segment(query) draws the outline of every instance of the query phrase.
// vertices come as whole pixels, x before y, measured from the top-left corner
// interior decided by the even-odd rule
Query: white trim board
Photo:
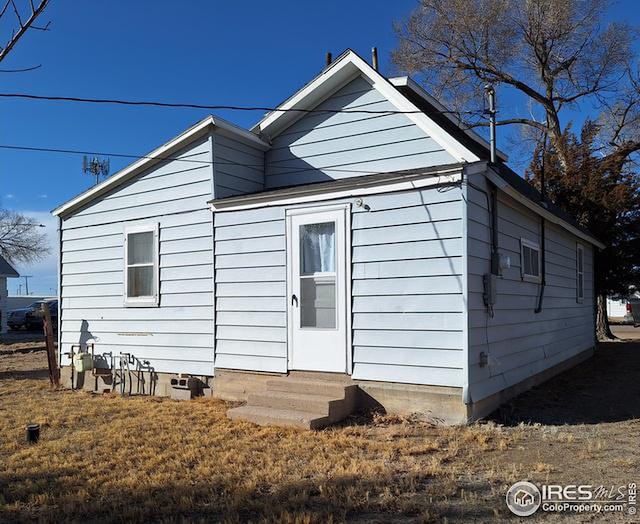
[[[287,190],[278,190],[271,193],[258,193],[222,199],[209,202],[211,211],[216,212],[245,210],[257,208],[325,201],[335,199],[402,191],[445,184],[459,183],[462,179],[462,170],[459,166],[454,169],[408,176],[402,175],[382,181],[378,180],[374,183],[361,179],[350,184],[340,184],[333,188],[324,184],[317,185],[312,184],[293,187]]]
[[[84,192],[52,211],[52,215],[59,216],[64,215],[76,209],[157,164],[194,141],[207,135],[211,131],[215,129],[221,134],[232,137],[266,151],[270,146],[254,134],[217,117],[209,116],[148,154],[111,176],[101,183]]]
[[[423,131],[438,143],[459,162],[472,162],[480,160],[475,154],[460,143],[425,114],[406,97],[389,81],[353,51],[349,49],[341,55],[318,76],[262,119],[251,130],[267,137],[273,138],[303,116],[302,112],[290,111],[297,109],[311,109],[319,104],[338,88],[343,86],[359,75],[363,76],[367,81],[399,111],[407,112],[407,117]]]

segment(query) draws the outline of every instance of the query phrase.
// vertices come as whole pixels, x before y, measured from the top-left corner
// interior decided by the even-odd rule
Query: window
[[[540,282],[540,249],[538,244],[525,239],[521,239],[521,269],[522,279],[526,281],[536,282]]]
[[[125,229],[125,306],[158,306],[158,225],[154,224],[145,226],[133,226]]]
[[[582,302],[584,297],[584,248],[581,244],[577,244],[576,249],[576,298],[577,302]]]

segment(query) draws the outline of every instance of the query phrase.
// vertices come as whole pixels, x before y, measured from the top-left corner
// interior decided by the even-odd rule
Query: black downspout
[[[533,313],[538,314],[542,312],[543,306],[544,293],[546,284],[546,268],[545,245],[546,236],[545,233],[545,220],[542,215],[540,218],[540,224],[541,230],[540,234],[541,244],[540,242],[541,278],[540,287],[537,304],[537,305]],[[547,143],[547,136],[545,132],[543,144],[542,158],[540,176],[540,185],[541,205],[546,209],[545,175],[545,158]]]

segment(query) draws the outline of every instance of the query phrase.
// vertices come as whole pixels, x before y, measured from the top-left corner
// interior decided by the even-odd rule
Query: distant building
[[[640,294],[634,287],[630,287],[628,295],[615,295],[607,298],[607,313],[610,320],[621,322],[633,322],[632,313],[630,309],[630,305],[631,301],[640,301]]]
[[[19,277],[19,274],[7,260],[0,256],[0,333],[6,333],[7,329],[7,317],[6,313],[8,308],[7,305],[8,290],[7,283],[7,278],[15,278]]]

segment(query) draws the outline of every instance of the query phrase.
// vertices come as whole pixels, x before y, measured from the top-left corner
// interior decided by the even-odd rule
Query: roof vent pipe
[[[489,106],[488,111],[490,122],[490,159],[491,163],[496,163],[497,159],[496,144],[496,95],[494,87],[488,83],[484,89],[488,97],[488,104]]]
[[[377,47],[372,47],[372,66],[377,72],[378,70],[378,66],[379,66],[378,62],[378,58]]]
[[[331,52],[327,52],[326,55],[326,59],[325,57],[326,62],[326,66],[329,66],[332,62],[332,54]]]

